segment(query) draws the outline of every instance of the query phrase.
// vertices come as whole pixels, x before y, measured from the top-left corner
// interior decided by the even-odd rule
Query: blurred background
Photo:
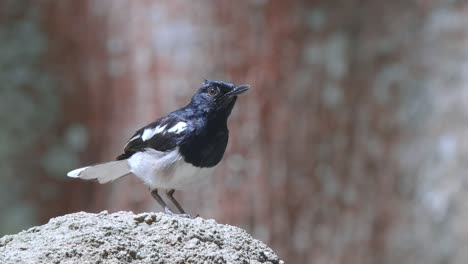
[[[213,179],[208,185],[176,194],[188,212],[246,229],[254,237],[268,244],[288,263],[466,263],[468,259],[468,18],[468,2],[459,0],[302,0],[282,1],[260,0],[237,1],[67,0],[0,0],[0,236],[45,223],[52,217],[79,211],[91,212],[129,210],[136,212],[160,210],[144,186],[131,176],[106,185],[65,178],[65,172],[80,166],[115,159],[134,131],[170,111],[185,105],[204,79],[217,79],[252,85],[253,89],[239,100],[229,122],[231,134],[228,150]]]

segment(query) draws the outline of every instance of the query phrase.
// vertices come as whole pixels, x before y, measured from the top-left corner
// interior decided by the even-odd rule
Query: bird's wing
[[[169,115],[158,120],[138,130],[128,141],[124,149],[124,153],[117,157],[117,161],[128,158],[137,152],[143,151],[146,149],[151,148],[158,151],[169,151],[175,149],[194,129],[192,123],[181,117],[176,115]]]

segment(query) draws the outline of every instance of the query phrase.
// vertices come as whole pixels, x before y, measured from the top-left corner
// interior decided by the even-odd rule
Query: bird
[[[78,168],[67,173],[68,177],[86,180],[96,180],[102,184],[110,182],[129,175],[133,175],[140,179],[149,189],[152,196],[167,214],[190,217],[174,197],[174,192],[198,183],[205,174],[200,171],[212,169],[219,164],[223,157],[228,143],[229,133],[227,122],[239,96],[250,89],[250,85],[241,85],[237,86],[229,82],[218,80],[205,80],[186,106],[174,111],[139,129],[130,138],[124,147],[123,153],[118,156],[114,161]],[[177,209],[178,213],[173,212],[158,193],[165,190],[166,195]]]

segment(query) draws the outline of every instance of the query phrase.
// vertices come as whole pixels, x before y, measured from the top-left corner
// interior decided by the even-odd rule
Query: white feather
[[[75,178],[86,179],[84,180],[97,179],[101,183],[106,183],[117,179],[126,175],[130,173],[129,165],[127,160],[122,160],[118,161],[114,161],[95,165],[82,168],[76,169],[67,173],[67,176]]]
[[[90,167],[82,167],[84,168],[79,168],[71,171],[67,173],[67,176],[70,177],[75,178],[79,178],[80,173]]]
[[[134,154],[127,160],[114,161],[106,163],[76,169],[67,173],[68,177],[78,178],[87,180],[92,179],[96,179],[101,183],[106,183],[127,175],[132,173],[140,179],[152,190],[157,188],[168,189],[182,189],[186,187],[196,185],[204,182],[212,174],[213,168],[199,168],[194,166],[189,163],[185,162],[180,153],[178,148],[172,151],[162,152],[149,148],[142,152],[138,152]]]
[[[132,141],[137,139],[140,138],[140,135],[138,134],[136,135],[130,139],[128,141],[124,147],[124,149],[126,149],[129,143],[132,142]]]
[[[171,127],[168,131],[169,133],[173,133],[178,134],[182,132],[186,129],[187,125],[185,122],[178,122],[175,126]]]
[[[143,181],[151,189],[163,188],[164,189],[182,189],[191,185],[195,185],[198,183],[202,183],[204,179],[211,175],[212,169],[210,168],[198,168],[184,161],[178,149],[167,152],[162,152],[151,149],[147,149],[146,151],[136,153],[129,158],[128,162],[130,167],[130,171]]]
[[[141,136],[138,134],[136,135],[127,141],[130,142],[134,140],[139,138]]]
[[[167,124],[163,126],[162,127],[158,126],[155,128],[148,128],[144,130],[142,135],[141,137],[143,141],[145,141],[151,138],[155,135],[162,132],[165,128],[167,125]]]

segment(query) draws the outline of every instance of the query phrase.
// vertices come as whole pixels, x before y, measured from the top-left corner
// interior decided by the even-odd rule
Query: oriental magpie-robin
[[[106,183],[127,175],[135,175],[149,187],[153,197],[164,209],[166,213],[173,214],[159,194],[158,190],[165,190],[167,195],[176,207],[181,215],[188,216],[173,196],[175,190],[180,189],[200,181],[200,171],[216,166],[222,158],[227,145],[229,133],[227,126],[227,120],[237,100],[237,96],[247,91],[251,87],[247,85],[236,86],[230,82],[206,80],[192,98],[188,105],[167,115],[140,129],[130,138],[124,149],[124,153],[118,156],[116,161],[76,169],[67,173],[69,177],[85,179],[96,179],[101,183]]]

